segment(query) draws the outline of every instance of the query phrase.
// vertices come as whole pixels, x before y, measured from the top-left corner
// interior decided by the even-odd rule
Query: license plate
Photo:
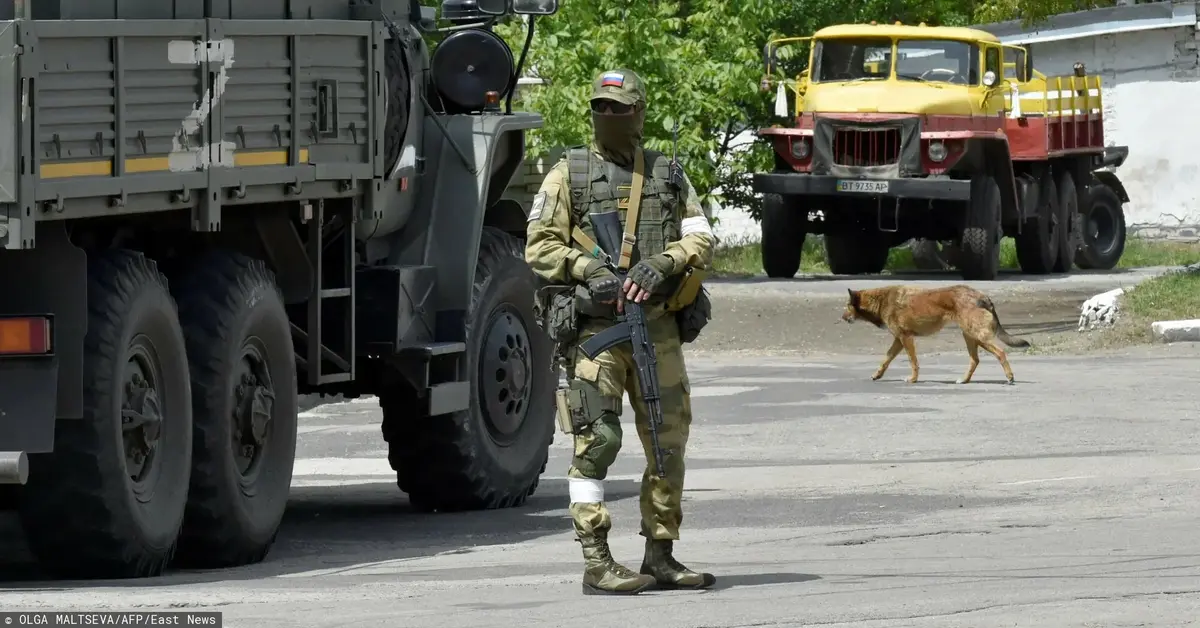
[[[879,194],[887,193],[889,190],[889,181],[867,180],[836,180],[836,191],[841,192]]]

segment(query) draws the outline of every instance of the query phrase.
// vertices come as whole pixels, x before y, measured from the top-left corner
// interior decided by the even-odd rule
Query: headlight
[[[808,157],[810,153],[810,146],[807,138],[797,138],[792,140],[791,147],[791,152],[794,158],[799,159],[804,159]]]
[[[947,157],[948,152],[944,143],[940,141],[934,141],[930,143],[928,150],[928,155],[931,160],[935,162],[943,162]]]

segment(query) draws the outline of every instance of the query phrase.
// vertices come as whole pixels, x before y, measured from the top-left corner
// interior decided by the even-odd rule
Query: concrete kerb
[[[1189,342],[1200,342],[1200,319],[1188,319],[1184,320],[1156,321],[1151,324],[1152,336],[1156,341],[1166,343]],[[1193,264],[1171,271],[1171,274],[1180,273],[1191,274],[1200,272],[1200,261]]]
[[[1152,334],[1156,341],[1165,343],[1188,342],[1200,342],[1200,319],[1191,319],[1189,320],[1158,321],[1151,324]]]

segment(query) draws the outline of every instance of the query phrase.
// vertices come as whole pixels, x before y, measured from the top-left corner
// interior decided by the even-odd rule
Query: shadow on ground
[[[254,580],[318,570],[333,570],[371,563],[422,558],[441,554],[468,553],[481,546],[510,544],[569,531],[572,527],[565,511],[566,480],[543,478],[538,490],[522,507],[462,513],[424,513],[411,507],[406,497],[391,483],[294,489],[276,542],[264,562],[243,567],[209,570],[189,570],[172,568],[162,577],[133,580],[100,580],[78,581],[56,580],[29,560],[14,513],[0,511],[0,584],[9,589],[42,590],[66,590],[83,587],[159,587],[223,581]],[[610,504],[639,497],[639,482],[615,480],[605,483]]]

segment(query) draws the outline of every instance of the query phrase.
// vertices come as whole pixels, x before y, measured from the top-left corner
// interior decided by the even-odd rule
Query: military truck
[[[399,487],[419,509],[442,511],[511,507],[527,500],[545,467],[554,424],[551,345],[532,315],[534,276],[523,260],[524,207],[500,196],[523,160],[526,132],[543,124],[539,114],[512,112],[512,97],[538,16],[557,12],[556,0],[445,0],[440,12],[411,0],[16,0],[0,28],[0,123],[10,129],[0,155],[0,275],[6,278],[0,308],[0,474],[35,556],[53,573],[69,577],[138,578],[161,573],[168,564],[214,568],[262,561],[274,541],[288,499],[297,439],[297,394],[378,395],[383,434]],[[501,19],[528,19],[528,35],[519,61],[493,27]]]
[[[873,23],[830,26],[809,37],[778,38],[765,44],[763,89],[778,88],[778,110],[790,118],[789,124],[760,129],[758,134],[773,146],[774,171],[754,174],[753,188],[764,195],[761,244],[764,269],[770,277],[792,277],[799,268],[802,243],[808,234],[823,234],[829,269],[838,274],[881,273],[891,249],[914,238],[947,242],[956,248],[955,262],[965,280],[995,280],[999,270],[999,244],[1002,237],[1014,237],[1021,271],[1032,274],[1069,272],[1074,263],[1096,267],[1114,264],[1124,243],[1124,222],[1108,244],[1083,246],[1082,230],[1128,199],[1115,174],[1107,168],[1099,76],[1046,77],[1034,69],[1026,48],[1003,44],[992,34],[969,28]],[[787,58],[802,60],[794,71],[779,72],[779,47],[806,49]]]

